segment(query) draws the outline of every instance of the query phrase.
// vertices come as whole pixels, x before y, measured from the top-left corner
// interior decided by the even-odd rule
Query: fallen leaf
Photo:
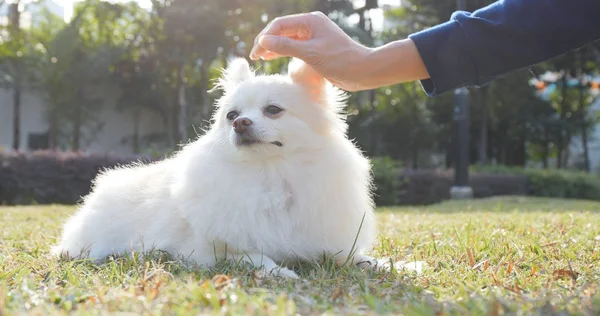
[[[343,287],[339,286],[333,291],[331,298],[331,300],[336,300],[340,297],[341,297],[343,293],[342,288]]]
[[[562,269],[558,269],[553,272],[553,276],[554,276],[557,278],[570,278],[574,280],[578,279],[579,273],[576,272],[571,270]]]
[[[212,279],[213,284],[214,284],[216,289],[219,290],[230,284],[232,279],[231,277],[226,275],[218,274],[219,275],[215,275]]]
[[[152,301],[158,296],[159,292],[159,288],[161,284],[161,282],[159,279],[153,286],[150,292],[150,296],[148,297],[149,301]]]
[[[507,270],[507,274],[510,274],[512,272],[514,265],[514,261],[512,260],[510,260],[509,263]]]
[[[537,266],[533,266],[532,271],[530,276],[532,277],[536,275],[536,274],[539,269]]]

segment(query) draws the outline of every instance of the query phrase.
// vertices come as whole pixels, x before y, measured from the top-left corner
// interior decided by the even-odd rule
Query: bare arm
[[[365,90],[398,83],[420,80],[426,93],[432,97],[462,86],[480,86],[505,74],[557,56],[600,38],[600,0],[501,0],[474,12],[455,12],[449,21],[411,35],[408,39],[399,40],[377,48],[368,48],[352,40],[332,21],[321,13],[298,14],[275,19],[257,36],[250,58],[274,59],[283,56],[290,56],[302,59],[332,83],[343,89],[350,91]]]
[[[336,86],[349,91],[365,90],[398,83],[429,78],[426,69],[412,40],[408,39],[398,41],[376,48],[368,48],[356,42],[347,35],[332,21],[320,12],[287,16],[273,20],[256,38],[250,57],[255,60],[262,59],[269,60],[285,56],[299,58],[303,60]]]

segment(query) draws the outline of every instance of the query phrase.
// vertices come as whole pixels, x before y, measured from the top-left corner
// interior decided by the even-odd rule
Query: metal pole
[[[469,184],[469,177],[468,173],[469,161],[469,91],[465,88],[460,88],[455,91],[455,111],[454,119],[456,128],[455,129],[455,148],[454,171],[454,183],[450,191],[450,195],[452,199],[468,199],[473,197],[473,191]]]
[[[456,126],[456,158],[454,162],[455,166],[455,175],[454,179],[455,185],[461,187],[468,186],[469,144],[469,91],[465,88],[460,88],[455,91],[455,114],[454,118]]]
[[[455,137],[454,181],[454,184],[449,192],[452,199],[473,198],[473,192],[469,184],[468,165],[469,167],[469,92],[467,88],[460,88],[455,90],[455,100],[454,119],[456,128]],[[465,10],[465,4],[464,0],[457,0],[457,10]]]

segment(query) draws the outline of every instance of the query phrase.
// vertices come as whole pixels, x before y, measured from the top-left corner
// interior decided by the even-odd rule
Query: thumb
[[[307,41],[295,40],[288,37],[279,36],[271,35],[264,35],[259,38],[258,43],[259,45],[268,51],[272,52],[279,55],[300,58],[304,57],[306,53],[307,49]]]

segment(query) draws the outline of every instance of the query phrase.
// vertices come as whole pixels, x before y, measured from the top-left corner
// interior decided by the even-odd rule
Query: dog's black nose
[[[245,132],[250,125],[252,125],[252,121],[249,119],[245,117],[237,117],[233,122],[233,127],[236,133],[241,133]]]

